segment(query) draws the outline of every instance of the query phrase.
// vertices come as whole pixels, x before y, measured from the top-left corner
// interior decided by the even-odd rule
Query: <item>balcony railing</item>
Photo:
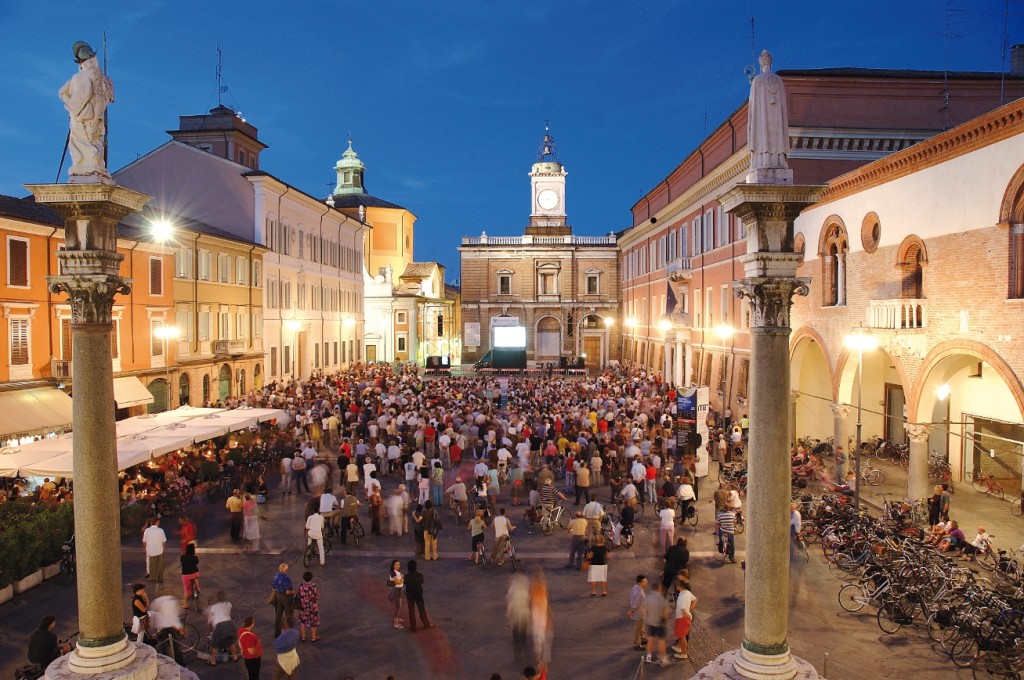
[[[462,237],[462,245],[489,245],[510,246],[533,245],[615,245],[616,239],[615,235],[601,236],[584,236],[576,235],[554,236],[536,236],[532,235],[512,236],[489,236],[485,233],[478,237]]]
[[[672,280],[676,281],[683,280],[689,280],[691,277],[690,271],[691,269],[690,258],[682,257],[669,261],[665,267],[667,276]]]
[[[923,299],[892,299],[890,300],[871,300],[868,309],[868,327],[876,329],[901,330],[908,330],[923,329],[927,327],[927,301]]]
[[[246,342],[243,340],[219,340],[213,342],[213,353],[217,356],[223,356],[244,354],[246,350]]]

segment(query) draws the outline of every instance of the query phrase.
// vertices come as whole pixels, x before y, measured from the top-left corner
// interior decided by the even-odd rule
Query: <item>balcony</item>
[[[616,237],[612,234],[605,236],[586,236],[576,235],[552,236],[536,236],[532,235],[514,236],[488,236],[485,231],[480,237],[463,237],[461,241],[462,245],[484,245],[507,246],[540,245],[616,245]]]
[[[665,267],[666,273],[670,281],[678,282],[689,281],[692,277],[690,259],[685,257],[681,257],[668,262]]]
[[[927,328],[927,301],[923,299],[893,299],[889,300],[870,300],[868,311],[868,327],[873,329],[892,330],[919,330]]]
[[[246,350],[246,342],[243,340],[220,340],[212,342],[214,356],[231,356],[244,354]]]

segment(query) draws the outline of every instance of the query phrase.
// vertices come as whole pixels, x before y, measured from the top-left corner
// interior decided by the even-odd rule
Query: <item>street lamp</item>
[[[672,327],[672,323],[670,320],[663,318],[658,322],[658,327],[663,333],[667,333]]]
[[[162,340],[163,344],[163,352],[165,367],[165,379],[167,391],[167,398],[165,410],[171,410],[172,398],[172,394],[170,378],[170,369],[169,342],[181,336],[181,330],[177,326],[161,324],[154,329],[154,335]]]
[[[844,341],[847,348],[858,353],[858,379],[856,437],[854,459],[856,470],[854,482],[854,504],[855,510],[859,511],[860,489],[860,461],[862,437],[862,427],[863,355],[865,351],[872,351],[878,348],[879,344],[877,337],[864,333],[863,328],[859,328],[857,332],[846,335]],[[842,480],[837,480],[837,483],[842,483]]]
[[[174,226],[172,222],[165,218],[160,218],[150,222],[150,229],[154,240],[160,243],[165,243],[173,238],[174,230]]]
[[[725,389],[723,393],[724,402],[722,412],[724,418],[725,410],[730,408],[730,390],[731,384],[729,383],[728,372],[730,361],[729,355],[733,354],[731,347],[729,352],[726,356],[723,365],[723,381],[725,384]],[[734,336],[735,330],[730,324],[722,323],[716,326],[714,330],[716,334],[722,342],[724,348],[725,341]]]
[[[615,318],[610,316],[608,316],[603,319],[606,328],[610,329],[615,323]]]

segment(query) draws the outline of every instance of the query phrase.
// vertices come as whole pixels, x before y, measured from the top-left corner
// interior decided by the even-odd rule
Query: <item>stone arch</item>
[[[927,252],[925,244],[922,239],[915,234],[911,234],[902,241],[897,252],[897,264],[900,265],[919,263],[923,265],[928,263]]]
[[[1000,205],[999,220],[1004,225],[1024,218],[1024,164],[1013,175],[1007,185]]]
[[[918,378],[908,399],[908,414],[912,414],[917,418],[921,418],[925,392],[930,374],[944,359],[960,354],[974,356],[992,367],[1007,386],[1012,395],[1020,412],[1024,415],[1024,387],[1013,370],[999,354],[986,345],[977,341],[965,339],[952,339],[937,344],[925,357],[918,372]]]
[[[832,420],[830,406],[834,401],[832,366],[825,344],[819,334],[809,327],[803,327],[794,334],[791,343],[790,385],[797,396],[791,416],[794,437],[807,436],[824,439],[833,434]]]
[[[863,417],[863,439],[867,441],[871,436],[887,434],[898,441],[905,437],[901,423],[890,422],[883,406],[887,402],[888,384],[901,387],[907,415],[911,414],[910,401],[913,385],[905,365],[900,357],[891,353],[884,345],[875,350],[864,354]],[[847,404],[855,407],[857,402],[858,353],[844,347],[837,361],[833,384],[837,403]]]
[[[828,247],[831,242],[837,242],[848,247],[849,241],[848,233],[844,221],[836,214],[832,214],[825,219],[819,234],[819,244],[818,253],[820,257],[828,254]]]
[[[563,338],[562,330],[563,326],[562,321],[555,315],[548,313],[539,317],[535,323],[535,339],[534,350],[535,358],[553,358],[561,355]]]
[[[924,276],[923,267],[928,263],[926,247],[921,238],[913,234],[908,236],[903,240],[898,249],[896,266],[900,270],[901,282],[901,298],[905,300],[915,300],[924,298]],[[903,312],[913,318],[922,319],[923,309],[916,309],[913,313]]]
[[[822,306],[844,306],[846,302],[846,257],[849,251],[849,237],[844,221],[837,215],[833,214],[826,218],[821,229],[819,237],[819,249],[818,253],[821,263]]]

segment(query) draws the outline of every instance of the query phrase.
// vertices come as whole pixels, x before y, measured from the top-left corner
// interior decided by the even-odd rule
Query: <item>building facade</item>
[[[749,397],[749,311],[746,303],[733,295],[732,283],[744,276],[740,258],[746,254],[746,233],[742,222],[722,211],[717,198],[744,179],[749,169],[746,101],[632,208],[632,225],[620,235],[625,360],[660,373],[672,384],[709,386],[713,407],[742,413]],[[838,175],[910,147],[955,124],[976,117],[999,106],[1001,86],[1007,100],[1024,95],[1024,80],[1017,74],[951,73],[858,69],[780,70],[786,87],[791,149],[788,159],[796,184],[821,184]]]
[[[523,235],[464,237],[459,248],[461,265],[461,311],[463,326],[463,362],[475,362],[492,348],[493,328],[497,325],[525,326],[527,360],[536,364],[571,362],[582,357],[587,366],[600,367],[620,356],[621,326],[616,323],[621,300],[618,249],[616,236],[574,236],[566,208],[566,169],[559,160],[554,140],[547,131],[530,175],[531,191],[530,221]]]
[[[194,331],[197,343],[214,342],[212,328],[207,341],[201,315],[209,314],[210,323],[225,324],[229,356],[237,356],[238,341],[245,341],[247,354],[265,354],[258,375],[255,363],[243,366],[221,361],[211,393],[222,394],[225,364],[229,368],[231,397],[237,395],[239,386],[307,376],[316,371],[334,371],[362,358],[363,240],[367,225],[260,169],[260,153],[267,147],[259,141],[257,129],[228,108],[220,106],[205,115],[180,117],[180,129],[169,132],[173,139],[113,174],[120,185],[154,196],[149,208],[157,215],[179,216],[211,228],[225,238],[217,242],[224,258],[242,257],[230,243],[240,243],[265,249],[261,264],[241,270],[250,283],[240,284],[237,260],[225,261],[228,278],[257,296],[262,291],[262,327],[259,338],[250,324],[247,338],[239,336],[237,311],[242,301],[223,302],[221,295],[195,303],[206,307],[196,313]],[[195,275],[215,277],[211,284],[222,284],[218,260],[199,270],[200,261],[194,261]],[[260,311],[253,302],[245,307],[252,316]],[[252,281],[258,273],[262,281]]]
[[[796,433],[852,443],[860,398],[864,441],[879,437],[911,445],[911,498],[928,494],[927,467],[915,467],[914,459],[924,462],[929,455],[949,461],[954,481],[967,481],[976,476],[994,475],[1009,492],[1020,488],[1024,446],[1024,338],[1020,333],[1024,287],[1024,103],[1018,100],[932,138],[832,180],[821,201],[796,219],[796,247],[805,255],[799,275],[811,277],[810,295],[795,300],[792,319],[792,419]],[[879,348],[862,351],[847,349],[850,334],[872,337]]]

